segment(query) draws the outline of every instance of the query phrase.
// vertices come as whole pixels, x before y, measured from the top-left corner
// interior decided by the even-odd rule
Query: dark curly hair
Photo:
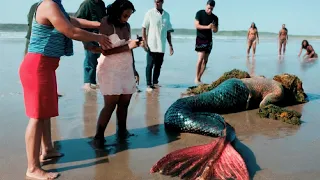
[[[258,30],[255,23],[253,21],[250,26],[251,29],[252,25],[255,26],[252,28]]]
[[[286,101],[282,103],[284,103],[291,104],[289,105],[304,103],[308,102],[307,96],[304,91],[302,84],[302,81],[296,76],[291,74],[285,73],[282,74],[276,75],[273,77],[273,81],[274,80],[281,83],[284,89],[285,93],[285,97],[283,101]]]
[[[302,47],[303,49],[307,49],[308,45],[309,47],[309,42],[307,40],[303,40],[302,43]],[[306,45],[304,47],[304,42],[306,42]]]
[[[115,25],[119,26],[124,25],[124,24],[120,22],[120,20],[122,13],[126,10],[131,9],[133,14],[136,11],[133,4],[128,0],[115,0],[113,3],[107,6],[107,13],[108,21]]]

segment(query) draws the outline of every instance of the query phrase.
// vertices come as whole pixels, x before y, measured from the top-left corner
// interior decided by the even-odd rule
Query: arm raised
[[[49,21],[53,27],[69,38],[72,39],[80,41],[88,42],[93,41],[99,42],[102,46],[111,47],[111,44],[107,36],[99,34],[91,33],[76,27],[72,25],[70,21],[66,18],[56,3],[52,1],[43,1],[39,7],[38,7],[36,20],[39,22],[39,19],[45,21]]]

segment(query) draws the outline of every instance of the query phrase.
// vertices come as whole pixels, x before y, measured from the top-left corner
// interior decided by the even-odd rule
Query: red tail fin
[[[159,172],[164,175],[177,176],[188,179],[201,179],[205,180],[218,179],[226,179],[230,178],[238,180],[249,180],[249,175],[245,163],[239,153],[231,146],[230,142],[227,141],[225,137],[221,137],[216,139],[208,144],[190,147],[175,151],[167,155],[161,159],[151,168],[150,172],[152,173]]]

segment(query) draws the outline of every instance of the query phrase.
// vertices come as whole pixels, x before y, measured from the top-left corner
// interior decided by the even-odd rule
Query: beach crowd
[[[65,155],[54,149],[51,137],[51,123],[50,119],[59,115],[56,70],[59,66],[61,56],[73,56],[73,40],[82,41],[85,54],[83,62],[83,88],[87,92],[99,89],[104,98],[104,104],[97,121],[96,132],[93,143],[95,147],[100,148],[104,146],[105,141],[104,134],[112,114],[116,109],[117,121],[117,133],[120,138],[126,138],[132,135],[127,130],[127,119],[128,109],[132,96],[137,90],[140,78],[139,74],[135,67],[134,49],[143,48],[146,53],[146,64],[145,73],[147,86],[146,91],[151,93],[155,89],[160,87],[159,80],[168,42],[170,56],[174,54],[174,48],[171,37],[174,30],[169,12],[163,9],[164,0],[154,0],[154,7],[148,10],[142,20],[141,37],[132,40],[131,28],[128,22],[131,15],[136,11],[133,3],[128,0],[116,0],[111,4],[106,6],[102,0],[84,0],[76,13],[72,17],[68,14],[60,0],[42,0],[31,6],[28,16],[29,29],[26,38],[27,39],[24,59],[19,69],[19,73],[23,91],[26,115],[30,118],[26,130],[25,138],[28,167],[25,176],[35,179],[54,179],[58,177],[58,173],[45,171],[41,167],[41,162],[50,159]],[[195,50],[198,56],[196,67],[196,73],[194,81],[196,85],[202,84],[201,80],[211,53],[213,41],[213,33],[217,33],[219,29],[219,18],[213,12],[216,4],[214,0],[208,0],[204,5],[204,9],[195,12],[195,27],[196,31]],[[247,33],[247,55],[249,56],[251,49],[253,57],[256,52],[256,48],[259,43],[259,34],[255,23],[252,23]],[[285,53],[288,40],[288,31],[284,23],[278,34],[279,48],[279,56]],[[319,57],[307,40],[303,40],[299,56],[303,50],[307,50],[305,56],[310,59]]]

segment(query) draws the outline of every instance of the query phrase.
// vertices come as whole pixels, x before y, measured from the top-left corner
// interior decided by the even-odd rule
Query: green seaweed
[[[301,113],[297,112],[298,111],[291,110],[284,108],[271,104],[264,107],[259,108],[258,115],[262,118],[268,118],[278,120],[280,120],[286,123],[294,125],[300,125],[301,123]]]
[[[246,71],[242,71],[237,69],[234,69],[228,72],[225,72],[220,78],[210,84],[202,84],[197,86],[193,86],[188,88],[186,93],[183,94],[188,95],[193,95],[200,94],[204,92],[207,92],[213,89],[219,85],[223,82],[229,79],[234,78],[242,79],[243,78],[250,78],[250,76]]]

